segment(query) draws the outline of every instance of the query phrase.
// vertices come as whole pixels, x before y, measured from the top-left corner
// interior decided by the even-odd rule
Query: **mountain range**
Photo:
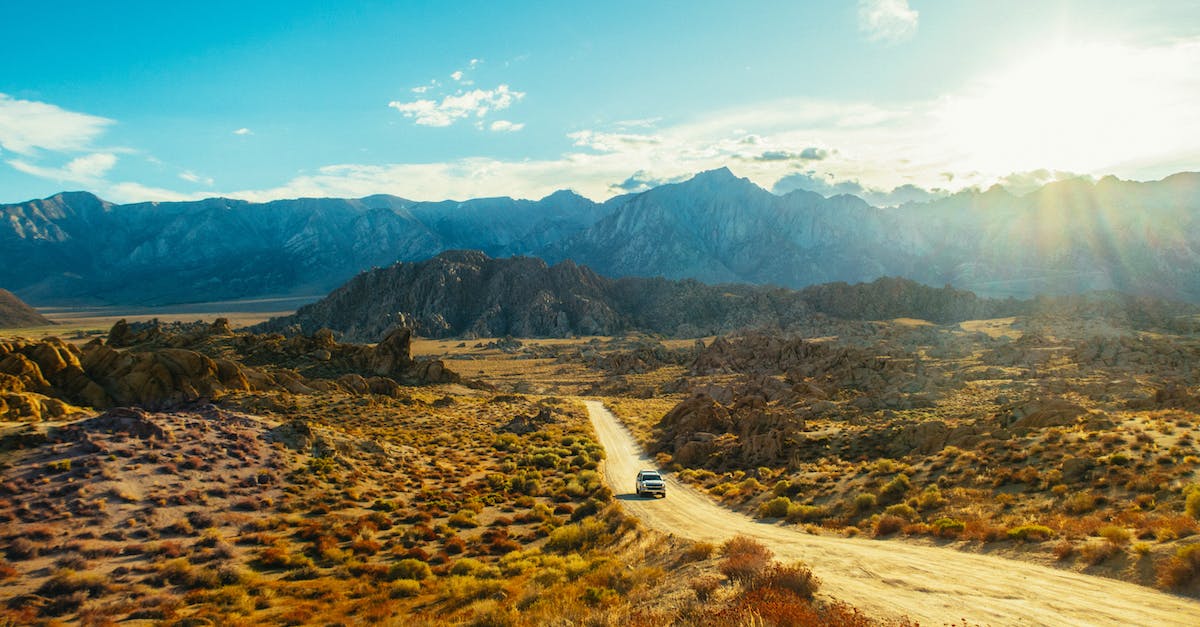
[[[1111,290],[1200,302],[1200,173],[1182,173],[1154,182],[1066,180],[1017,197],[1001,188],[966,191],[931,202],[879,209],[850,194],[830,197],[799,190],[777,196],[721,167],[677,183],[597,203],[565,190],[535,201],[498,198],[422,203],[384,194],[357,199],[299,199],[259,203],[217,198],[200,201],[114,205],[86,192],[65,192],[45,199],[0,206],[0,285],[38,305],[89,303],[144,305],[283,295],[321,295],[367,269],[429,258],[448,249],[477,249],[492,257],[533,256],[555,263],[569,259],[607,276],[689,278],[711,283],[733,282],[798,287],[834,281],[860,282],[898,275],[931,285],[949,284],[992,297]]]

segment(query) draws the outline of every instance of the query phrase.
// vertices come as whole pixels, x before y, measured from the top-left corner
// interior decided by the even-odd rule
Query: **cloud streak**
[[[73,159],[59,168],[53,168],[35,165],[19,159],[15,159],[7,161],[10,166],[22,172],[43,178],[64,182],[91,185],[99,184],[117,162],[117,156],[111,153],[93,153]]]

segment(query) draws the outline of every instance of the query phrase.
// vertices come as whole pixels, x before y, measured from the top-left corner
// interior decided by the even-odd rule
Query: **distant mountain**
[[[692,278],[709,282],[743,282],[798,287],[832,281],[868,281],[888,274],[911,275],[919,265],[909,230],[900,227],[898,217],[873,207],[854,196],[842,195],[827,199],[816,193],[798,190],[779,197],[723,168],[699,174],[683,183],[665,185],[637,195],[587,229],[542,252],[551,261],[569,258],[612,276],[664,276],[670,278]]]
[[[449,251],[423,262],[403,263],[362,273],[320,301],[301,308],[296,314],[260,324],[255,330],[310,334],[327,327],[354,341],[374,342],[393,326],[405,325],[424,337],[478,336],[559,337],[574,335],[609,335],[627,331],[641,331],[681,337],[697,337],[753,327],[786,328],[823,311],[838,317],[865,319],[913,317],[945,322],[1017,314],[1028,304],[977,298],[974,294],[948,288],[931,288],[906,279],[887,278],[860,285],[835,284],[797,290],[740,284],[708,285],[696,281],[655,278],[607,278],[569,260],[549,267],[542,259],[523,257],[494,259],[478,251]]]
[[[984,192],[970,191],[932,202],[879,210],[848,194],[826,198],[804,190],[777,197],[723,168],[636,195],[594,225],[542,252],[549,261],[570,258],[608,274],[762,283],[799,287],[833,281],[858,282],[895,274],[933,285],[950,284],[990,296],[1029,297],[1040,293],[1067,294],[1107,290],[1200,302],[1200,173],[1182,173],[1157,182],[1128,182],[1109,177],[1094,183],[1080,179],[1052,183],[1026,196],[1015,196],[998,187]]]
[[[925,204],[904,206],[896,211],[907,228],[920,233],[921,248],[913,252],[925,260],[927,272],[904,275],[933,284],[949,283],[984,294],[1026,296],[1042,293],[1071,294],[1094,290],[1107,290],[1200,302],[1200,173],[1181,173],[1156,182],[1129,182],[1107,176],[1095,183],[1081,179],[1055,182],[1024,196],[1015,196],[997,187],[984,192],[970,191]]]
[[[11,328],[53,325],[54,323],[40,314],[34,309],[22,301],[9,291],[0,288],[0,328]]]
[[[0,205],[0,280],[34,302],[53,303],[76,301],[145,304],[206,301],[277,294],[325,293],[362,270],[403,260],[424,259],[449,248],[478,248],[496,256],[528,253],[591,225],[609,208],[564,190],[537,201],[496,198],[428,203],[381,195],[355,199],[302,199],[255,203],[226,199],[184,202],[114,205],[85,192],[72,192],[14,205]]]
[[[849,194],[827,198],[804,190],[776,196],[724,168],[698,174],[690,180],[596,203],[565,190],[536,201],[496,198],[423,203],[385,195],[354,199],[305,199],[255,203],[221,198],[194,202],[114,205],[84,192],[63,193],[43,200],[0,206],[0,281],[28,301],[44,305],[77,301],[143,305],[233,298],[324,293],[366,269],[427,258],[447,249],[478,249],[491,256],[532,255],[553,263],[570,259],[606,275],[770,284],[796,288],[829,282],[861,283],[885,276],[902,276],[930,285],[953,285],[982,295],[1026,298],[1040,293],[1067,294],[1106,290],[1200,302],[1200,173],[1182,173],[1154,182],[1068,180],[1054,183],[1021,197],[1000,189],[964,192],[931,202],[881,210]]]

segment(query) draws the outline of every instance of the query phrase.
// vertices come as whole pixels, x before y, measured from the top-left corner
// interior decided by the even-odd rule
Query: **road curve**
[[[664,499],[641,499],[632,494],[636,471],[656,466],[639,448],[631,434],[599,401],[585,401],[592,423],[607,454],[603,469],[607,482],[627,510],[650,528],[692,539],[719,542],[738,534],[754,537],[768,545],[782,561],[801,560],[822,580],[822,594],[850,603],[869,614],[879,616],[907,616],[927,626],[967,622],[984,625],[1031,625],[1200,626],[1200,602],[1132,584],[996,557],[888,541],[810,535],[794,528],[764,523],[716,505],[712,500],[667,476],[668,496]]]

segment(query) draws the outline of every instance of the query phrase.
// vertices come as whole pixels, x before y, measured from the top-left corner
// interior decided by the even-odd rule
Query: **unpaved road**
[[[653,461],[642,453],[631,434],[599,401],[586,401],[591,420],[608,457],[603,465],[606,479],[626,510],[651,528],[693,539],[719,542],[741,533],[766,543],[782,561],[803,560],[822,581],[822,594],[847,602],[874,616],[907,616],[927,626],[966,622],[985,625],[1108,625],[1133,626],[1200,625],[1200,602],[1117,581],[997,557],[964,553],[953,550],[866,539],[816,536],[790,528],[760,522],[722,507],[669,477],[666,499],[642,499],[633,495],[633,480],[638,469],[655,467]]]

